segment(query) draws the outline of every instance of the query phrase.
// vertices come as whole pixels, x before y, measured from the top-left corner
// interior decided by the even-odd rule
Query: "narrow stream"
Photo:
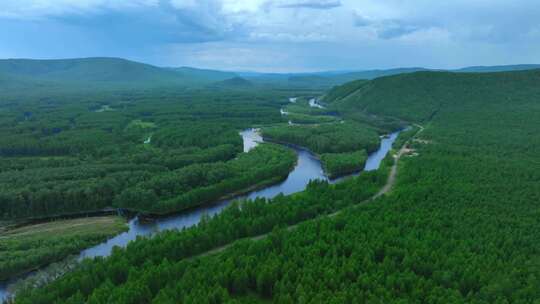
[[[272,198],[281,193],[286,195],[301,191],[305,189],[310,180],[321,179],[332,183],[342,180],[345,176],[335,180],[329,180],[324,174],[320,161],[310,151],[299,148],[293,148],[298,155],[298,161],[295,167],[284,181],[278,184],[231,199],[220,201],[215,204],[202,207],[166,217],[160,218],[152,222],[141,222],[137,216],[129,221],[129,230],[93,247],[84,250],[79,254],[78,259],[90,258],[110,255],[113,246],[125,247],[130,241],[134,240],[139,236],[150,236],[160,231],[172,229],[180,229],[196,225],[204,214],[211,216],[219,213],[234,200],[243,199],[253,199],[257,197]],[[364,171],[377,170],[381,162],[391,148],[399,133],[399,131],[382,138],[379,149],[368,156]],[[264,140],[254,129],[249,129],[240,133],[244,143],[244,152],[248,152]],[[0,284],[0,302],[10,295],[8,287],[12,282],[5,282]],[[348,175],[350,176],[357,175],[359,173]]]

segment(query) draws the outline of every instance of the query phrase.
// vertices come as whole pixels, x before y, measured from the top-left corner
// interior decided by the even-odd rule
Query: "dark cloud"
[[[240,26],[228,23],[224,16],[220,12],[220,6],[209,1],[200,6],[184,8],[177,8],[168,1],[161,0],[158,6],[140,7],[133,9],[97,11],[97,12],[83,15],[75,14],[59,16],[50,19],[79,28],[83,31],[96,32],[98,37],[100,32],[105,36],[114,37],[113,42],[124,45],[142,45],[154,43],[198,43],[224,40],[241,35],[242,31]]]

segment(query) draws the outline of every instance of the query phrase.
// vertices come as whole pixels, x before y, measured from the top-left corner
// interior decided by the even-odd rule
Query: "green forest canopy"
[[[22,95],[1,94],[0,115],[0,219],[12,219],[43,217],[100,210],[112,206],[122,206],[143,211],[118,198],[123,191],[150,179],[170,175],[184,167],[215,163],[221,164],[237,157],[243,150],[242,140],[238,132],[244,128],[283,121],[278,109],[287,102],[288,92],[252,89],[246,90],[178,88],[127,90],[117,87],[114,91],[100,90],[91,93],[43,89],[36,93],[30,88]],[[280,153],[289,164],[293,163],[288,152],[263,148],[260,154],[268,151],[268,156]],[[286,167],[281,166],[278,175],[266,179],[282,178]],[[166,212],[145,206],[144,210]],[[222,188],[214,196],[227,194]],[[254,185],[265,181],[251,179]],[[196,201],[190,201],[189,206],[197,205]],[[271,168],[267,167],[268,172],[278,172]],[[241,189],[235,186],[233,192]]]
[[[215,233],[202,233],[214,220],[187,231],[161,234],[154,239],[134,242],[124,251],[118,251],[110,258],[87,263],[81,270],[68,275],[47,287],[19,295],[18,303],[131,303],[219,303],[226,302],[247,303],[254,298],[279,303],[359,303],[367,302],[402,303],[425,301],[433,303],[535,303],[540,297],[540,221],[540,187],[540,138],[538,131],[540,116],[540,71],[485,74],[461,74],[425,72],[382,78],[373,81],[354,94],[335,102],[339,109],[357,115],[385,115],[425,125],[425,130],[411,146],[419,155],[407,157],[400,163],[397,187],[390,194],[375,202],[351,210],[336,217],[306,222],[296,230],[278,229],[264,240],[240,242],[219,254],[192,259],[183,259],[189,252],[176,256],[166,247],[156,247],[155,251],[136,250],[158,240],[183,247],[193,241],[223,236],[227,225],[237,225],[236,221],[226,221]],[[345,202],[360,185],[347,182],[336,189],[324,184],[313,185],[304,195],[314,195],[315,200],[303,199],[309,205],[324,201]],[[270,213],[249,212],[248,207],[242,214],[253,224]],[[297,196],[275,198],[290,207]]]

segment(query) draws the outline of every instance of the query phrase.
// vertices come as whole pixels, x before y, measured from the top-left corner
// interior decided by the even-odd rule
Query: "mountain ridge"
[[[186,66],[178,67],[160,67],[116,57],[89,57],[85,58],[53,59],[0,59],[0,89],[27,88],[49,86],[55,86],[60,88],[65,85],[85,86],[101,88],[161,87],[159,86],[178,87],[214,85],[220,82],[235,78],[241,78],[253,84],[279,84],[285,86],[311,86],[326,88],[342,85],[355,80],[369,80],[387,76],[427,71],[441,71],[459,73],[478,73],[516,71],[540,69],[540,64],[499,65],[495,66],[474,66],[451,70],[433,69],[418,67],[411,67],[388,69],[378,69],[358,71],[328,71],[308,73],[261,73],[251,72],[247,73],[194,68]]]

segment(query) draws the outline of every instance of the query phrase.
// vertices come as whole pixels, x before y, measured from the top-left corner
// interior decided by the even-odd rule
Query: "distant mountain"
[[[288,77],[288,81],[291,82],[297,82],[316,81],[326,81],[327,79],[327,77],[325,77],[315,74],[311,75],[304,75],[292,76]]]
[[[521,64],[519,65],[512,65],[490,66],[475,66],[463,68],[462,69],[452,70],[455,72],[471,72],[475,73],[484,72],[496,72],[517,71],[537,69],[540,69],[540,64]]]
[[[0,60],[0,90],[20,90],[36,88],[55,88],[61,90],[68,88],[74,89],[135,88],[172,87],[199,87],[209,85],[223,87],[247,87],[255,84],[262,85],[281,86],[295,88],[308,88],[324,90],[359,79],[368,80],[388,76],[412,73],[422,71],[436,71],[418,67],[382,70],[348,71],[334,71],[307,73],[286,73],[282,74],[272,73],[242,72],[237,73],[187,67],[165,68],[118,58],[82,58],[78,59],[41,60],[25,59],[10,59]],[[539,69],[540,65],[530,64],[522,65],[492,66],[476,66],[453,70],[450,72],[476,73],[481,72],[497,72]],[[347,92],[351,87],[345,87],[340,89]]]
[[[240,77],[237,76],[232,78],[217,82],[213,83],[212,86],[222,87],[233,88],[243,88],[252,87],[253,83],[249,81],[244,78]]]
[[[477,72],[475,73],[484,72],[497,72],[518,71],[525,70],[540,69],[540,65],[532,64],[523,64],[521,65],[513,65],[491,66],[475,66],[458,69],[449,70],[437,69],[430,69],[418,67],[389,69],[385,70],[371,70],[352,72],[348,72],[340,74],[335,74],[331,77],[341,80],[339,81],[345,80],[350,81],[360,79],[373,79],[381,77],[425,71],[442,71],[459,72],[468,73]]]
[[[220,71],[205,69],[200,69],[188,67],[180,67],[178,68],[167,68],[178,73],[184,77],[203,81],[214,82],[221,81],[239,76],[233,72],[228,72]]]
[[[336,83],[331,77],[327,77],[315,74],[316,75],[306,75],[290,76],[288,79],[289,84],[299,86],[319,86],[332,85]]]
[[[240,72],[237,74],[254,82],[297,86],[300,85],[317,86],[323,88],[344,84],[351,81],[358,80],[369,80],[382,77],[425,71],[443,71],[469,73],[488,72],[497,72],[514,71],[536,69],[540,69],[540,65],[530,64],[524,64],[522,65],[490,66],[475,66],[452,70],[434,69],[430,69],[418,67],[387,69],[381,69],[357,71],[330,71],[307,73],[290,73],[284,74],[268,73],[246,72]]]
[[[0,60],[0,89],[7,89],[19,86],[35,87],[36,85],[60,88],[64,87],[79,88],[127,88],[176,87],[199,86],[235,77],[236,73],[190,68],[186,67],[176,68],[164,68],[118,58],[82,58],[80,59],[42,60],[24,59],[10,59]]]
[[[4,93],[8,92],[15,93],[23,91],[29,88],[33,88],[50,87],[54,86],[54,84],[48,81],[44,80],[40,80],[30,79],[27,77],[8,75],[10,74],[0,74],[0,91],[4,92]]]
[[[121,82],[166,81],[173,82],[181,80],[182,76],[172,71],[145,64],[117,58],[85,58],[83,59],[41,60],[21,59],[14,59],[0,60],[0,73],[7,75],[23,77],[30,79],[41,79],[51,81],[84,82]]]
[[[428,69],[413,67],[415,68],[404,68],[384,70],[349,71],[331,71],[307,73],[289,73],[285,74],[269,73],[243,72],[238,73],[240,76],[245,77],[251,81],[258,83],[284,85],[292,86],[296,87],[301,86],[317,87],[322,89],[326,89],[355,80],[362,79],[368,80],[384,76],[389,76],[393,75],[427,70]]]
[[[358,79],[373,79],[386,76],[390,76],[399,74],[414,73],[412,72],[424,71],[429,70],[424,68],[418,67],[413,67],[411,68],[401,68],[382,70],[370,70],[354,72],[350,72],[333,76],[339,79],[345,81],[350,81]]]

